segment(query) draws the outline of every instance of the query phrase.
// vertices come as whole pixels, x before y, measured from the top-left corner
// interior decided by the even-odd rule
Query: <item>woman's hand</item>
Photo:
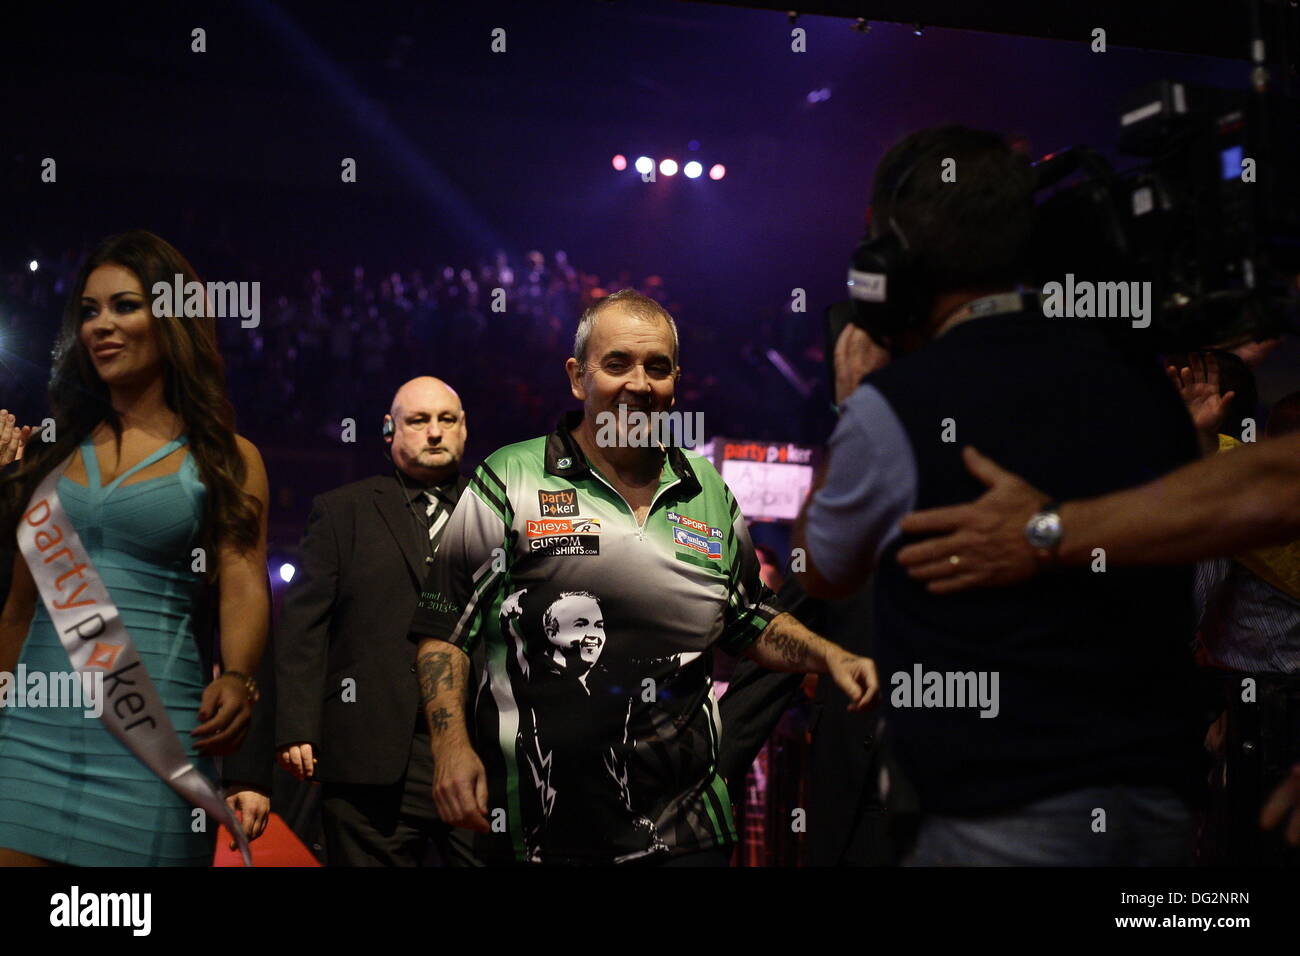
[[[191,731],[199,752],[208,756],[224,756],[236,752],[242,744],[250,728],[254,701],[243,677],[227,672],[208,685],[204,692],[198,714],[201,723]]]
[[[25,446],[34,429],[30,426],[17,427],[15,416],[4,409],[0,409],[0,469],[17,460],[22,459]]]
[[[269,817],[270,807],[270,798],[257,790],[245,789],[234,792],[226,798],[226,803],[240,824],[249,841],[256,840],[264,831]],[[233,850],[237,848],[237,844],[233,839],[229,848]]]

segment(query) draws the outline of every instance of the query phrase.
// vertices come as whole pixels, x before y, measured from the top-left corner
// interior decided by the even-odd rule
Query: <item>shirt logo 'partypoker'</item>
[[[564,489],[555,491],[539,490],[538,494],[541,517],[571,517],[576,515],[578,510],[576,489]]]

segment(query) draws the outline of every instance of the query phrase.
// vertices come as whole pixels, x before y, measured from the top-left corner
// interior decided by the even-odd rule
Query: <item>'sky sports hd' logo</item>
[[[706,523],[670,510],[666,513],[667,521],[679,524],[696,531],[700,534],[720,539],[724,536],[721,528],[711,527]]]
[[[674,541],[677,545],[689,548],[712,559],[721,559],[721,542],[693,532],[683,527],[678,527],[672,530]]]
[[[572,517],[577,515],[578,510],[576,489],[564,489],[556,491],[539,490],[538,494],[541,517]]]

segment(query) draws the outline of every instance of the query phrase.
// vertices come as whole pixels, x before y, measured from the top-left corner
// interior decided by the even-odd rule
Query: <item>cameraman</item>
[[[877,656],[889,686],[888,736],[919,797],[922,815],[917,841],[905,862],[914,865],[1174,865],[1190,861],[1190,800],[1197,791],[1199,739],[1189,644],[1191,568],[1065,572],[1017,587],[952,596],[933,595],[899,565],[900,519],[910,511],[970,500],[980,489],[962,465],[961,446],[973,442],[1062,498],[1103,494],[1172,470],[1196,457],[1196,439],[1186,412],[1159,366],[1113,352],[1098,329],[1077,321],[1045,318],[1037,299],[1016,293],[1033,224],[1033,172],[996,134],[951,126],[917,132],[890,149],[878,169],[873,189],[872,238],[854,257],[859,271],[884,268],[890,302],[907,301],[904,318],[871,330],[894,346],[892,360],[863,329],[848,326],[835,348],[842,416],[832,436],[827,469],[795,531],[808,559],[803,584],[813,596],[835,597],[855,589],[874,567]],[[1054,528],[1043,520],[1039,546],[1050,550]],[[849,394],[854,375],[870,372]]]

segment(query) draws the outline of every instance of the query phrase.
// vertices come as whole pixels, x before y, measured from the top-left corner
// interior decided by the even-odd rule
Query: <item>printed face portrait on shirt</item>
[[[587,592],[565,592],[547,609],[543,617],[543,631],[556,650],[552,657],[558,665],[585,671],[597,662],[606,642],[603,615],[598,600]]]

